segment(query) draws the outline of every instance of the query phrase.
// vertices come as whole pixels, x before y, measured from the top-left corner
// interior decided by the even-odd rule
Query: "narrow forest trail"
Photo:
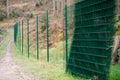
[[[15,62],[12,58],[11,48],[13,41],[13,39],[11,39],[8,44],[6,49],[6,53],[4,57],[0,62],[0,80],[36,80],[32,78],[31,77],[26,75],[23,71]]]

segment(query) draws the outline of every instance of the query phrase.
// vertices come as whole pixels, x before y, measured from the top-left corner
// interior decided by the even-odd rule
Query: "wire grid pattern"
[[[108,80],[108,76],[110,64],[112,51],[113,38],[114,32],[114,26],[115,4],[115,0],[82,0],[82,1],[75,3],[75,10],[74,20],[75,28],[73,38],[68,63],[67,61],[68,71],[69,71],[74,74],[82,76],[88,78],[96,79],[97,78],[99,80]]]

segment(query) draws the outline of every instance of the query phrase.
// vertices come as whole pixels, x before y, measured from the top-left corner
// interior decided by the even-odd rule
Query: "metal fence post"
[[[37,59],[39,59],[39,41],[38,28],[38,15],[36,18],[36,45],[37,55]]]
[[[18,23],[15,23],[14,28],[14,42],[17,47],[17,42],[18,30]]]
[[[17,22],[18,29],[17,40],[17,47],[19,50],[19,22]]]
[[[24,37],[23,32],[24,34],[23,23],[23,19],[22,21],[22,54],[23,56],[23,51],[24,47],[23,42],[24,44]]]
[[[14,24],[14,42],[16,46],[16,29],[15,25],[17,24]]]
[[[17,43],[16,41],[17,47],[18,49],[19,44],[18,44],[19,32],[19,26],[18,25],[19,25],[17,21],[17,28],[18,28],[17,35],[17,41],[16,39]]]
[[[68,69],[67,65],[68,61],[68,17],[67,13],[68,15],[67,10],[67,6],[65,6],[65,38],[66,46],[65,44],[66,48],[66,73]]]
[[[29,47],[30,49],[29,44],[29,19],[27,19],[27,40],[28,44],[27,42],[28,46],[28,59],[30,56],[30,52],[29,49],[30,51]]]
[[[21,32],[20,28],[21,30],[20,25],[21,27],[20,22],[20,20],[18,24],[20,24],[18,25],[19,27],[19,32],[18,43],[18,47],[21,52]]]
[[[47,45],[47,60],[49,63],[49,30],[47,29],[49,29],[48,16],[48,9],[46,12],[46,31],[47,43],[46,41]]]

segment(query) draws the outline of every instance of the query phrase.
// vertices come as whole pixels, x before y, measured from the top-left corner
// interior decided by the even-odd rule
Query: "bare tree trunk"
[[[71,2],[70,4],[70,0],[67,0],[67,6],[70,6]]]
[[[68,0],[62,0],[62,9],[61,7],[62,13],[61,13],[63,16],[63,11],[65,7],[65,5],[69,5],[67,4]]]
[[[57,16],[59,12],[59,0],[57,0]]]
[[[113,53],[112,56],[112,64],[115,64],[117,59],[119,55],[118,52],[119,54],[119,50],[120,40],[119,36],[115,36],[114,43]],[[118,58],[118,60],[119,60],[119,59]]]
[[[63,12],[63,1],[61,1],[61,16]]]
[[[56,5],[55,4],[55,0],[53,0],[53,15],[55,15],[55,11]]]
[[[7,18],[9,18],[9,0],[6,1],[6,6]]]

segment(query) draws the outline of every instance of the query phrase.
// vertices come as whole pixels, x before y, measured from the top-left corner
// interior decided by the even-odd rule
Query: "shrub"
[[[43,5],[42,0],[39,0],[39,4],[42,5]]]
[[[115,18],[116,21],[120,21],[120,15],[116,15]]]
[[[24,7],[22,10],[22,12],[25,12],[26,11]]]
[[[14,17],[15,18],[19,17],[19,15],[18,11],[14,10],[12,10],[11,14],[10,12],[10,17]]]
[[[41,5],[38,3],[37,2],[35,6],[38,7]]]
[[[41,20],[42,21],[40,21],[42,26],[41,27],[42,32],[46,30],[46,19],[45,15],[42,15]]]
[[[0,12],[0,21],[3,21],[6,17],[7,19],[6,13],[2,12]]]
[[[38,0],[40,1],[36,3],[35,6],[38,7],[41,5],[43,5],[43,0]]]
[[[8,0],[2,0],[2,4],[6,6],[7,4],[6,5],[7,1]]]
[[[33,18],[33,13],[30,13],[28,14],[27,15],[28,18]]]

